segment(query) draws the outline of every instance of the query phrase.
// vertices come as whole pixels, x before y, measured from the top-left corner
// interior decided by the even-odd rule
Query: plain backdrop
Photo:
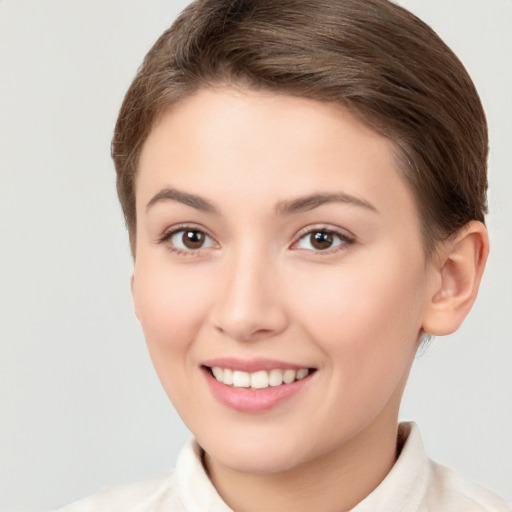
[[[152,369],[141,331],[132,310],[129,283],[131,264],[126,234],[115,194],[113,167],[109,157],[110,138],[122,97],[148,48],[188,2],[184,0],[0,0],[0,511],[27,512],[47,510],[107,486],[135,481],[170,469],[183,442],[190,435],[170,405]],[[477,84],[488,115],[491,137],[489,226],[493,250],[477,304],[462,329],[453,336],[437,339],[415,363],[400,417],[419,422],[429,455],[512,501],[512,149],[512,0],[401,0],[403,4],[428,22],[459,55]]]

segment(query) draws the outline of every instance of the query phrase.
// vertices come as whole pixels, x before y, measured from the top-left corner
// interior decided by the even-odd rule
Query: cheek
[[[194,343],[203,324],[205,316],[210,308],[211,298],[206,290],[210,289],[192,265],[170,269],[168,265],[155,263],[142,265],[142,258],[136,264],[135,276],[133,286],[133,296],[138,318],[143,329],[149,353],[160,382],[170,400],[186,424],[193,425],[195,416],[201,413],[201,409],[197,402],[200,395],[197,385],[197,378],[193,378],[197,371],[197,366],[193,359]]]
[[[303,298],[295,303],[298,318],[333,366],[343,366],[343,375],[360,382],[366,373],[372,382],[377,378],[387,379],[386,373],[393,372],[397,374],[406,369],[416,349],[416,341],[420,332],[424,281],[423,270],[419,265],[402,270],[400,263],[391,261],[386,265],[362,265],[357,269],[346,266],[334,267],[323,273],[317,273],[314,279],[296,281],[293,296]]]
[[[207,292],[208,288],[199,274],[190,269],[167,269],[155,264],[144,265],[137,261],[133,289],[133,295],[136,312],[144,332],[149,351],[156,370],[167,390],[165,379],[187,370],[186,360],[190,353],[190,349],[203,322],[211,301]]]
[[[339,269],[339,274],[308,282],[309,293],[301,293],[308,299],[297,306],[297,315],[301,320],[303,329],[323,353],[326,386],[325,400],[318,407],[318,413],[334,420],[322,427],[335,438],[340,424],[344,424],[354,434],[363,425],[384,411],[394,411],[398,406],[417,347],[416,339],[421,325],[419,319],[421,310],[418,289],[414,285],[413,274],[398,282],[392,272],[384,274],[375,271],[346,273]],[[295,290],[296,296],[301,292]]]

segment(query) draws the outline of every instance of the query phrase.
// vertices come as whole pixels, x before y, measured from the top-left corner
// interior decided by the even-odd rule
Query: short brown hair
[[[197,0],[186,8],[170,28],[162,34],[147,55],[127,93],[119,114],[112,143],[112,152],[117,174],[117,188],[134,254],[136,229],[135,184],[139,155],[157,117],[169,106],[189,96],[199,89],[216,84],[236,84],[343,105],[371,127],[394,142],[398,150],[400,167],[415,196],[420,214],[427,253],[431,252],[436,242],[453,234],[471,220],[483,221],[486,210],[488,135],[485,116],[477,91],[462,63],[430,27],[406,10],[386,0]]]

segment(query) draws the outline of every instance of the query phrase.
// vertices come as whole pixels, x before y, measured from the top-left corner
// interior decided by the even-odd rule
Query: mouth
[[[206,361],[201,367],[209,388],[214,396],[221,404],[239,412],[248,413],[262,413],[278,407],[281,403],[291,400],[293,396],[302,395],[308,387],[318,369],[269,360],[244,361],[228,358]]]
[[[260,370],[253,372],[231,369],[233,368],[225,368],[218,366],[203,366],[217,382],[235,388],[243,388],[256,390],[288,385],[305,378],[316,370],[312,368],[301,368],[295,369],[291,368],[285,369],[276,368],[269,370]]]

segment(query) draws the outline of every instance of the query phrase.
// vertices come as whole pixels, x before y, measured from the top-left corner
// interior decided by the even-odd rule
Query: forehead
[[[150,134],[142,150],[136,187],[138,210],[145,205],[159,189],[171,187],[214,198],[232,199],[248,207],[256,202],[259,206],[312,192],[335,190],[376,203],[389,210],[405,207],[415,209],[412,197],[398,169],[395,147],[393,143],[364,124],[339,105],[302,98],[250,90],[241,90],[224,87],[201,90],[163,113]]]

